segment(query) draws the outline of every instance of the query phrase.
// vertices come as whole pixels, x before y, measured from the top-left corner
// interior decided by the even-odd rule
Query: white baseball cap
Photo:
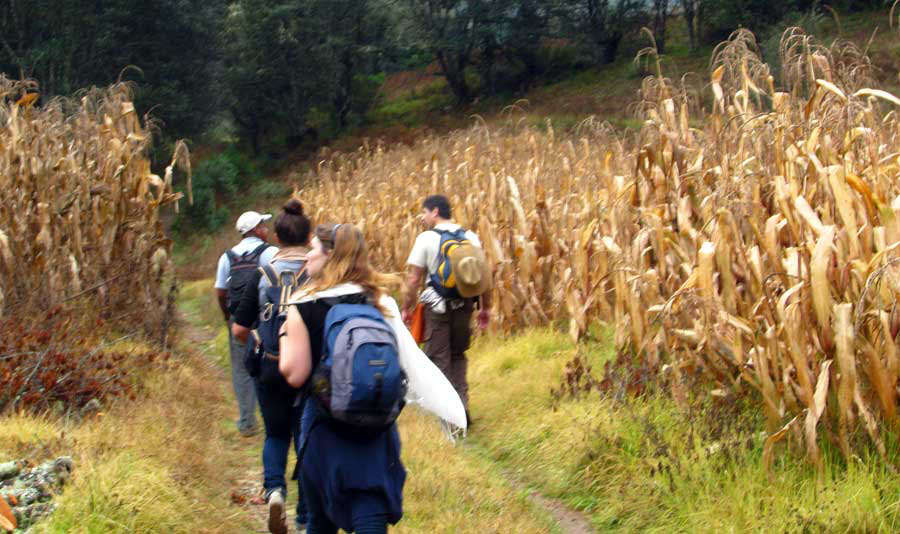
[[[271,218],[273,216],[269,214],[261,214],[255,211],[246,211],[237,219],[236,228],[239,233],[244,234],[252,230],[261,223]]]

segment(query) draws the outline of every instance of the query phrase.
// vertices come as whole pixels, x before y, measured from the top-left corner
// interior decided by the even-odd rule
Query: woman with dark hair
[[[287,487],[285,474],[290,446],[293,438],[296,453],[299,453],[299,425],[303,407],[300,401],[299,389],[290,385],[277,370],[277,350],[273,355],[252,343],[246,359],[248,370],[253,378],[265,428],[265,440],[262,454],[265,496],[268,507],[268,527],[273,534],[286,534],[285,505]],[[303,213],[303,207],[299,200],[291,199],[283,207],[274,224],[276,237],[281,247],[269,265],[261,267],[258,283],[249,284],[234,315],[233,335],[245,341],[254,327],[273,313],[277,314],[280,302],[272,293],[277,293],[280,286],[299,285],[305,278],[311,222]],[[306,527],[307,511],[302,489],[302,482],[298,480],[299,497],[296,512],[296,523],[299,532]]]
[[[309,400],[304,409],[301,427],[301,477],[309,510],[308,534],[335,534],[338,528],[359,534],[385,534],[388,525],[396,523],[402,517],[402,491],[406,474],[400,458],[400,438],[394,422],[381,432],[362,431],[356,432],[332,423],[315,400]],[[298,304],[290,306],[281,343],[280,369],[291,386],[302,387],[322,360],[325,319],[331,307],[337,304],[372,304],[384,315],[390,315],[383,304],[386,284],[394,282],[393,278],[376,272],[369,264],[367,247],[362,232],[352,224],[318,226],[307,257],[306,270],[311,280],[292,300]]]

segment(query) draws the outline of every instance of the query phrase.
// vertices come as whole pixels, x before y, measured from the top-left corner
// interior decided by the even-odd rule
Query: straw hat
[[[483,249],[467,243],[453,248],[449,254],[449,258],[454,276],[456,289],[463,298],[475,297],[482,294],[490,288],[491,279]]]

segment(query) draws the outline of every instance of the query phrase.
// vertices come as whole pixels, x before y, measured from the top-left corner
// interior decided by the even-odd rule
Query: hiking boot
[[[250,427],[239,429],[239,433],[242,437],[247,438],[255,436],[259,431],[259,427],[257,426]]]
[[[270,533],[275,534],[287,534],[287,528],[285,512],[284,492],[280,489],[276,489],[270,493],[267,500],[268,512],[268,528]]]

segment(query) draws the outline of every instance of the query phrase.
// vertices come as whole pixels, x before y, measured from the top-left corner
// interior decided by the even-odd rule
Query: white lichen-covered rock
[[[6,462],[0,465],[0,496],[5,496],[11,504],[18,526],[14,533],[16,534],[29,532],[30,527],[39,519],[48,515],[55,509],[56,505],[51,502],[53,496],[59,492],[68,479],[74,466],[72,459],[68,457],[61,457],[45,462],[34,468],[27,468],[27,461]]]

